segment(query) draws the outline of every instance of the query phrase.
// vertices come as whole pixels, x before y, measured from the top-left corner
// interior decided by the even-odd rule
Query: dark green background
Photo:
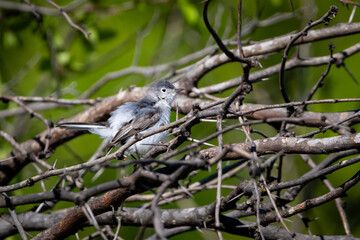
[[[68,13],[72,19],[92,34],[87,40],[80,32],[70,27],[62,16],[43,16],[43,21],[39,24],[31,13],[22,13],[12,10],[0,9],[0,94],[27,96],[58,96],[56,89],[60,86],[61,98],[75,99],[108,72],[119,70],[131,66],[135,51],[139,51],[137,66],[150,66],[170,62],[214,44],[202,21],[202,2],[198,1],[183,0],[175,1],[88,1]],[[339,1],[319,0],[315,1],[293,1],[295,11],[302,9],[294,18],[266,27],[261,27],[242,38],[254,41],[266,39],[301,30],[311,20],[316,20],[328,10],[331,4],[337,5],[340,9],[336,18],[331,21],[329,26],[348,21],[352,8],[341,5]],[[51,165],[57,160],[57,168],[73,165],[88,160],[102,140],[96,136],[86,134],[75,139],[58,148],[48,161]],[[333,67],[322,88],[316,94],[314,99],[359,97],[360,88],[342,68]],[[332,234],[345,235],[334,201],[302,214],[316,221],[309,223],[313,234]],[[292,100],[303,100],[314,84],[325,70],[326,66],[297,69],[287,72],[286,76],[288,92]],[[210,22],[214,25],[214,18],[218,19],[217,33],[224,38],[232,38],[236,33],[237,13],[236,9],[237,1],[215,1],[210,5],[209,14]],[[16,137],[19,142],[26,141],[46,129],[43,123],[35,118],[30,119],[28,114],[0,119],[1,129]],[[256,16],[263,20],[276,13],[292,12],[289,1],[272,0],[270,1],[244,1],[244,26]],[[278,75],[270,77],[269,81],[255,84],[253,92],[246,98],[245,102],[268,104],[283,102],[278,88]],[[333,41],[336,53],[358,42],[359,34],[305,45],[300,47],[303,58],[329,55],[328,44]],[[138,75],[131,75],[111,81],[94,94],[92,98],[109,96],[132,85],[140,86],[147,85],[167,72],[157,77],[148,78]],[[205,86],[240,76],[242,71],[239,64],[231,63],[220,67],[203,77],[198,86]],[[359,186],[348,191],[346,208],[352,231],[355,236],[360,236],[360,218],[358,212]],[[285,157],[284,168],[285,180],[293,179],[308,171],[308,167],[299,157]],[[211,203],[215,198],[215,191],[209,190],[195,195],[194,199],[182,200],[165,208],[179,208],[199,206]],[[71,108],[55,109],[39,112],[54,123],[63,118],[68,118],[84,110],[88,106],[72,106]],[[359,103],[311,105],[308,110],[325,112],[342,111],[359,108]],[[121,170],[108,170],[95,183],[89,182],[94,173],[87,174],[84,182],[87,187],[131,173],[132,168]],[[318,181],[314,181],[302,191],[296,202],[301,202],[308,197],[312,198],[329,191]],[[331,175],[329,178],[335,187],[344,182],[357,171],[360,165],[354,165]],[[194,127],[191,137],[199,139],[215,131],[215,123],[202,123]],[[218,239],[215,233],[203,230],[183,234],[173,239]],[[358,80],[360,75],[360,55],[355,55],[344,62]],[[34,168],[29,164],[11,183],[17,182],[37,174]],[[49,35],[55,48],[58,71],[52,72],[49,47]],[[286,222],[293,231],[307,233],[297,216],[293,216],[290,222]],[[281,52],[260,61],[264,68],[280,63]],[[131,227],[123,227],[119,235],[126,239],[133,239],[139,228]],[[225,135],[224,142],[239,142],[244,140],[244,136],[237,131]],[[0,159],[4,159],[12,149],[6,141],[0,139]],[[248,173],[245,169],[235,178],[226,181],[225,184],[235,184],[244,179],[249,179]],[[32,187],[10,193],[16,195],[42,191],[39,183]],[[272,136],[277,133],[266,125],[254,127]],[[16,103],[0,103],[0,110],[17,108]],[[48,191],[58,179],[53,177],[44,181]],[[32,1],[37,7],[42,5],[51,8],[44,0]],[[56,205],[57,210],[74,204],[62,202]],[[29,209],[33,206],[26,205],[15,209],[19,213]],[[205,171],[198,174],[193,180],[201,179],[210,173]],[[90,228],[79,231],[80,237],[88,235]],[[224,233],[225,239],[243,239]],[[224,97],[230,95],[230,90],[216,96]],[[57,1],[62,7],[72,1]],[[310,130],[298,127],[298,133],[304,133]],[[325,156],[314,156],[314,160],[321,161]],[[353,21],[359,21],[359,12],[357,12]],[[317,137],[331,136],[335,134],[327,133]],[[149,235],[154,231],[147,229],[145,235]],[[224,125],[229,125],[233,122],[229,120]],[[125,206],[140,206],[133,203]],[[141,39],[141,46],[136,44]],[[4,208],[1,212],[8,213]]]

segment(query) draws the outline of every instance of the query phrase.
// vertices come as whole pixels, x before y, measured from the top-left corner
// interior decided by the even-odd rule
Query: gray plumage
[[[87,130],[92,133],[100,135],[101,137],[109,139],[110,143],[107,147],[111,148],[117,145],[123,144],[134,137],[135,134],[140,133],[145,133],[161,126],[169,124],[171,109],[171,105],[177,93],[180,89],[176,89],[173,84],[164,80],[159,80],[150,85],[145,97],[137,102],[130,102],[118,107],[115,111],[112,112],[107,124],[95,123],[67,122],[57,124],[57,127],[80,130]],[[163,131],[163,132],[152,135],[134,144],[127,149],[127,154],[140,153],[140,154],[148,152],[152,147],[165,139],[167,135],[167,131]]]

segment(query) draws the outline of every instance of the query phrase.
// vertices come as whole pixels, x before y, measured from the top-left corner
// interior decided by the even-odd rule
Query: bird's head
[[[170,105],[174,99],[177,93],[178,92],[182,90],[183,89],[178,89],[171,83],[165,80],[159,80],[150,85],[147,94],[148,97],[157,101],[165,101]]]

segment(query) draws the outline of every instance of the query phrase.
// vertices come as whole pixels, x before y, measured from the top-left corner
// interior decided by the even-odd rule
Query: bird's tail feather
[[[86,130],[90,132],[98,135],[103,138],[111,138],[113,135],[113,130],[107,126],[109,125],[105,123],[96,123],[76,122],[64,122],[56,125],[56,127],[64,128],[72,130]]]
[[[64,122],[62,123],[56,124],[56,127],[64,128],[68,129],[79,130],[90,130],[105,129],[107,128],[106,124],[100,123],[95,123],[77,122]]]

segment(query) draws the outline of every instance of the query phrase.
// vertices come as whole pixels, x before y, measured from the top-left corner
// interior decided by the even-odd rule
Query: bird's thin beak
[[[180,88],[176,88],[175,91],[178,92],[185,90],[186,89]]]

